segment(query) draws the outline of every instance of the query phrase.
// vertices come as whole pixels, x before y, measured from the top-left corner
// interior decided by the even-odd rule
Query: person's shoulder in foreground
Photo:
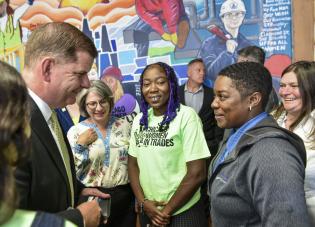
[[[18,227],[16,226],[23,227],[44,227],[42,226],[49,227],[74,227],[78,226],[76,225],[71,222],[61,218],[61,217],[51,214],[43,212],[37,212],[31,211],[21,210],[17,209],[11,219],[7,222],[1,225],[3,227]]]

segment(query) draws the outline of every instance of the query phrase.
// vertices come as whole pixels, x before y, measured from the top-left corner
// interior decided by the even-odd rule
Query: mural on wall
[[[23,52],[22,33],[20,24],[19,20],[33,3],[33,0],[29,0],[19,5],[13,9],[10,4],[10,0],[0,0],[0,56],[5,56],[9,53],[15,53],[18,57],[17,59],[22,60],[18,62],[17,61],[18,65],[23,65],[23,56],[24,58]]]
[[[137,56],[140,57],[147,56],[149,48],[149,36],[151,32],[155,32],[159,34],[161,38],[166,41],[170,41],[175,47],[183,48],[186,42],[187,37],[189,32],[189,20],[186,14],[184,5],[182,0],[164,0],[160,1],[150,0],[135,0],[135,5],[137,14],[139,18],[135,24],[133,38],[134,36],[134,42],[137,49]]]
[[[146,65],[157,61],[163,61],[173,66],[178,76],[180,84],[186,81],[186,65],[192,58],[201,57],[206,62],[208,84],[210,87],[219,70],[225,66],[234,63],[237,55],[237,50],[249,45],[259,45],[266,51],[266,65],[274,76],[275,86],[283,68],[291,62],[292,51],[291,30],[291,0],[151,0],[37,0],[33,1],[17,0],[0,0],[1,42],[13,39],[4,27],[3,16],[10,13],[2,13],[1,3],[7,2],[14,13],[12,21],[14,29],[20,31],[15,34],[14,40],[20,37],[19,43],[25,42],[28,36],[38,25],[52,21],[62,21],[70,23],[79,28],[94,41],[99,53],[94,66],[94,74],[100,77],[105,68],[109,66],[119,67],[123,77],[122,83],[125,91],[139,98],[140,92],[138,82],[140,74]],[[23,66],[21,58],[24,54],[16,53],[13,49],[6,46],[0,46],[2,49],[1,56],[21,70]],[[17,29],[19,24],[22,29]]]

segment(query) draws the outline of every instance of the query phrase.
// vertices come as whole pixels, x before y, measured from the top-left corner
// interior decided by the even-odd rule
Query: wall
[[[293,8],[292,6],[293,16],[293,61],[302,60],[315,60],[315,39],[314,31],[315,21],[314,17],[315,13],[315,0],[292,0]]]
[[[78,27],[93,40],[100,54],[95,63],[95,70],[100,73],[109,65],[114,65],[121,69],[125,83],[136,83],[145,65],[158,61],[163,61],[173,66],[178,76],[181,84],[187,80],[186,72],[187,62],[196,57],[201,57],[208,59],[208,51],[212,53],[207,64],[208,77],[213,81],[218,71],[223,67],[236,61],[237,53],[239,49],[249,45],[258,45],[266,50],[266,65],[274,77],[279,76],[282,69],[291,63],[292,51],[292,37],[291,0],[244,0],[245,6],[234,3],[233,8],[240,10],[243,6],[246,10],[245,15],[241,15],[241,26],[239,31],[235,32],[238,38],[236,47],[229,50],[232,54],[226,54],[226,41],[231,38],[231,34],[225,34],[225,29],[219,14],[224,0],[169,0],[167,4],[174,4],[174,12],[169,10],[164,14],[169,16],[161,19],[158,14],[145,19],[153,26],[147,26],[145,21],[139,16],[133,0],[100,0],[94,1],[78,0],[74,1],[62,0],[36,0],[31,7],[23,0],[10,0],[10,5],[14,14],[14,18],[20,18],[17,23],[9,26],[14,27],[21,26],[21,35],[12,29],[3,37],[7,40],[1,42],[2,37],[0,33],[0,59],[3,54],[5,59],[21,71],[23,70],[23,45],[32,31],[39,25],[53,21],[66,21]],[[162,32],[171,30],[177,36],[173,39],[161,37]],[[155,18],[159,18],[160,23],[155,23]],[[143,12],[140,4],[138,12]],[[211,64],[215,61],[221,64]],[[173,25],[168,28],[167,23]],[[176,18],[182,19],[176,22]],[[169,15],[178,15],[173,17]]]

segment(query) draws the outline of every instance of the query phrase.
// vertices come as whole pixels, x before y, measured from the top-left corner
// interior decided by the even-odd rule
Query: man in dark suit
[[[221,141],[223,133],[222,129],[218,128],[215,120],[213,111],[211,105],[214,95],[212,89],[207,87],[203,84],[205,77],[205,67],[202,59],[199,58],[191,60],[188,64],[187,74],[188,78],[187,83],[179,87],[179,95],[181,103],[185,105],[189,106],[195,109],[201,119],[203,125],[203,129],[205,136],[211,155],[211,159],[214,157],[217,151],[219,142]]]
[[[187,71],[188,81],[183,85],[179,87],[179,95],[181,103],[188,106],[192,107],[198,114],[201,119],[203,126],[203,131],[211,154],[211,158],[206,162],[208,167],[210,162],[217,153],[218,145],[222,138],[223,134],[223,129],[218,128],[214,117],[214,113],[210,105],[212,103],[214,95],[212,89],[205,86],[203,84],[205,77],[205,67],[202,59],[198,58],[189,62]],[[209,199],[207,195],[207,185],[206,181],[201,187],[201,198],[204,203],[206,216],[209,217]]]
[[[90,86],[87,74],[91,67],[94,59],[97,55],[97,51],[92,41],[79,30],[68,23],[48,23],[34,30],[28,40],[25,51],[25,67],[22,74],[29,89],[31,112],[31,133],[32,149],[31,157],[27,164],[20,166],[16,169],[16,182],[20,200],[19,206],[24,209],[37,210],[56,213],[80,226],[98,226],[100,218],[100,208],[96,200],[77,205],[79,195],[99,196],[105,198],[110,196],[95,189],[83,188],[82,184],[76,179],[73,156],[65,135],[63,135],[53,109],[64,107],[75,102],[76,96],[81,89]]]

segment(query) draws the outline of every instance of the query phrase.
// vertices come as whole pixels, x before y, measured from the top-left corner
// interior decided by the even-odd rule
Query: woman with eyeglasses
[[[77,178],[87,187],[95,187],[103,192],[111,194],[111,214],[105,226],[116,227],[134,227],[136,218],[134,210],[134,196],[128,182],[129,182],[127,169],[128,151],[131,124],[124,118],[117,118],[111,115],[112,109],[114,105],[113,95],[109,87],[103,82],[99,80],[91,81],[91,87],[82,91],[79,95],[78,100],[78,104],[82,115],[87,117],[87,119],[70,128],[67,135],[74,155]]]

